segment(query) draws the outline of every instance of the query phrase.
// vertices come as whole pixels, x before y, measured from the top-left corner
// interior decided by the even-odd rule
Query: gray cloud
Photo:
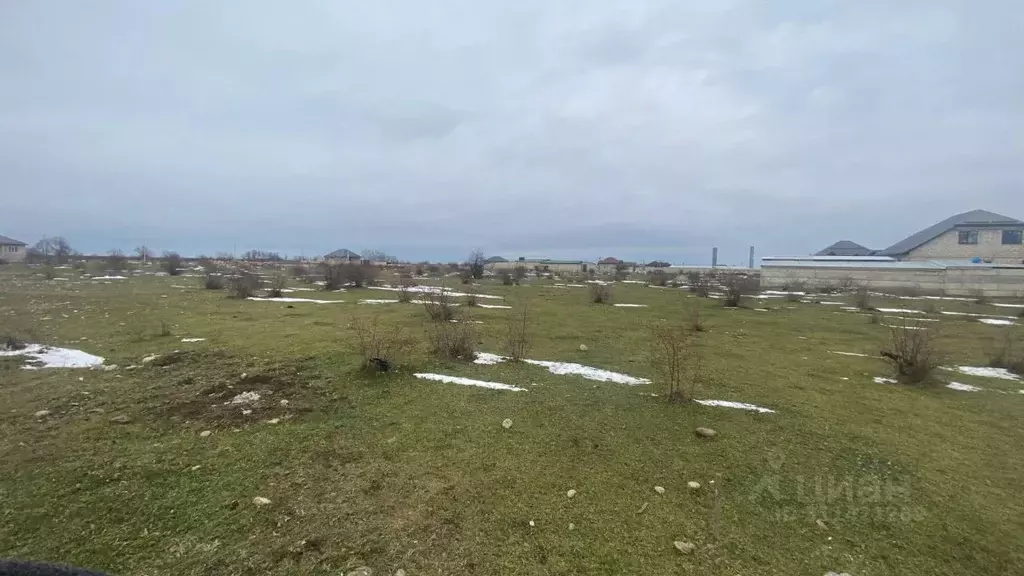
[[[258,248],[315,254],[339,247],[380,247],[410,258],[459,258],[474,246],[509,256],[626,257],[705,263],[714,244],[730,264],[744,261],[749,243],[764,253],[808,253],[842,237],[880,248],[954,212],[981,208],[1024,218],[1024,135],[1023,15],[1007,0],[973,8],[958,0],[893,3],[818,1],[684,3],[675,0],[482,3],[462,1],[353,3],[224,1],[71,3],[41,0],[4,5],[0,24],[0,182],[5,190],[0,233],[32,241],[45,233],[67,235],[79,249],[99,251],[142,243],[193,253]]]

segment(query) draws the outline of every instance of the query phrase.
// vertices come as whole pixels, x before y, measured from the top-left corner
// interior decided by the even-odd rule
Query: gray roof
[[[361,259],[360,255],[350,250],[346,249],[340,249],[332,252],[326,255],[325,254],[325,258],[344,259]]]
[[[958,226],[967,225],[981,225],[985,226],[998,225],[1012,225],[1019,226],[1024,225],[1022,221],[983,210],[974,210],[953,216],[920,231],[902,240],[883,250],[879,250],[876,254],[893,256],[905,254]]]
[[[814,255],[821,256],[831,255],[834,256],[866,256],[871,255],[874,251],[857,243],[847,240],[841,240],[818,252]]]
[[[508,262],[508,260],[500,256],[493,256],[486,259],[485,262],[490,263],[503,263]]]
[[[0,236],[0,245],[8,245],[27,246],[27,244],[11,238],[1,235]]]

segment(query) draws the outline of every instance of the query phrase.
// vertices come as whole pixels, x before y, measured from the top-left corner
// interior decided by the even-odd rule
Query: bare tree
[[[468,261],[469,268],[473,278],[478,279],[482,278],[484,274],[486,260],[483,251],[479,249],[475,249],[470,254]]]
[[[152,252],[145,244],[135,248],[134,252],[141,261],[145,264],[152,256]]]
[[[521,302],[517,313],[509,315],[504,345],[507,356],[514,361],[518,361],[524,359],[531,348],[531,336],[529,330],[529,307],[527,301]]]
[[[122,251],[118,249],[114,249],[109,252],[106,262],[107,264],[107,268],[114,271],[122,271],[126,269],[127,263],[127,258]]]
[[[173,276],[178,276],[181,272],[181,266],[182,260],[180,255],[175,252],[165,252],[163,255],[163,266],[168,275]]]
[[[378,262],[392,264],[398,262],[397,258],[381,250],[370,249],[366,249],[361,252],[361,257],[365,260],[372,262]]]
[[[699,384],[704,377],[701,360],[696,344],[696,332],[688,331],[680,327],[656,324],[652,328],[652,335],[650,355],[652,365],[656,367],[658,372],[658,379],[665,387],[668,402],[691,401]]]

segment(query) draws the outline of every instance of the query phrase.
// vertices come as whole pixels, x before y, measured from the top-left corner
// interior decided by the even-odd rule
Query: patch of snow
[[[470,296],[470,293],[456,292],[448,288],[429,286],[416,285],[405,288],[401,288],[389,286],[373,286],[368,288],[377,290],[396,291],[405,290],[412,293],[424,293],[439,294],[443,293],[449,296],[456,297],[461,297]],[[484,294],[472,294],[478,298],[503,300],[503,296],[499,296]]]
[[[544,361],[524,359],[523,361],[530,364],[546,367],[552,374],[561,375],[579,375],[586,379],[598,381],[608,381],[623,384],[631,385],[650,384],[650,379],[634,377],[624,374],[574,363]]]
[[[977,321],[987,324],[992,325],[1010,326],[1015,325],[1015,321],[1001,319],[989,318],[982,318]]]
[[[884,318],[898,320],[910,320],[914,322],[939,322],[939,320],[937,319],[922,318],[918,317],[911,318],[904,316],[890,316],[886,315],[882,317]]]
[[[793,291],[795,292],[783,291],[765,290],[760,293],[761,295],[782,296],[793,295],[802,296],[806,296],[806,292],[801,292]]]
[[[916,330],[925,330],[925,327],[905,325],[906,326],[894,325],[882,324],[882,326],[886,327],[899,329]]]
[[[1009,316],[989,314],[983,314],[963,312],[945,311],[941,311],[940,314],[961,316],[976,317],[986,317],[1006,319],[1014,320],[1018,317],[1013,316]]]
[[[1022,308],[1024,308],[1024,304],[1002,303],[990,303],[991,305],[999,307]]]
[[[492,365],[504,362],[506,358],[502,356],[490,353],[482,352],[477,352],[475,361],[473,363],[485,365]]]
[[[645,281],[631,280],[623,280],[620,282],[624,283],[635,284],[643,284],[647,283]]]
[[[925,314],[926,312],[920,310],[900,308],[877,308],[877,311],[887,313],[891,313],[908,314],[906,313],[915,314]]]
[[[844,310],[853,311],[857,311],[860,309],[859,308],[851,306],[842,306],[841,309]]]
[[[586,287],[585,285],[581,284],[567,284],[566,287],[582,288]]]
[[[341,303],[345,301],[342,300],[320,300],[300,298],[286,297],[264,298],[250,297],[246,300],[281,302],[305,302],[321,304]]]
[[[94,277],[91,279],[96,280],[106,280],[123,279],[127,279],[127,277],[123,276],[116,275],[114,276],[106,276]]]
[[[384,304],[399,303],[399,300],[395,299],[366,299],[358,301],[361,304]]]
[[[501,383],[484,381],[460,377],[429,373],[416,373],[413,375],[417,378],[469,386],[473,386],[500,390],[517,391],[525,391],[526,389]]]
[[[635,304],[621,303],[617,303],[612,305],[615,307],[648,307],[648,305],[642,304]]]
[[[770,409],[747,403],[718,400],[694,400],[699,404],[707,406],[713,406],[734,408],[759,412],[760,413],[775,413],[775,411]]]
[[[856,353],[852,352],[834,351],[829,351],[829,353],[848,356],[865,357],[876,357],[868,354]]]
[[[945,368],[948,370],[956,370],[964,374],[975,376],[996,378],[1008,380],[1020,380],[1019,376],[1003,368],[982,367],[962,366],[958,366],[954,368]]]
[[[259,401],[261,397],[258,393],[251,391],[247,391],[239,394],[232,398],[228,403],[234,405],[241,404],[250,404]]]
[[[978,387],[967,384],[960,383],[956,382],[950,382],[946,387],[954,390],[972,392],[980,391],[983,389]]]
[[[207,339],[205,338],[184,338],[180,341],[183,342],[187,343],[194,342],[199,342],[204,341]]]
[[[511,309],[512,307],[511,306],[503,305],[493,305],[478,303],[477,306],[482,308],[497,309]]]
[[[104,358],[96,356],[74,349],[44,346],[37,344],[31,344],[20,350],[0,350],[0,356],[25,356],[30,363],[22,369],[55,368],[90,368],[102,366]]]
[[[837,305],[842,306],[846,304],[843,302],[831,301],[819,301],[818,303],[822,305]]]
[[[874,377],[873,382],[881,384],[895,384],[898,382],[894,379],[883,377]]]

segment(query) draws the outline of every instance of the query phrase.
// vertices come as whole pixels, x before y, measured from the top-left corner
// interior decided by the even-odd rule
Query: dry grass
[[[363,368],[372,371],[388,371],[396,367],[400,359],[415,345],[415,341],[405,333],[404,328],[398,324],[382,322],[380,315],[374,315],[371,319],[357,318],[353,320],[350,326],[354,333],[359,352],[363,359]]]
[[[696,333],[677,326],[656,324],[651,327],[652,335],[650,353],[650,361],[657,371],[658,379],[664,387],[666,397],[669,402],[687,402],[692,400],[702,375],[701,359],[695,345]]]
[[[449,321],[434,322],[428,332],[432,352],[442,358],[470,360],[474,358],[477,344],[477,338],[472,323],[468,321]]]

